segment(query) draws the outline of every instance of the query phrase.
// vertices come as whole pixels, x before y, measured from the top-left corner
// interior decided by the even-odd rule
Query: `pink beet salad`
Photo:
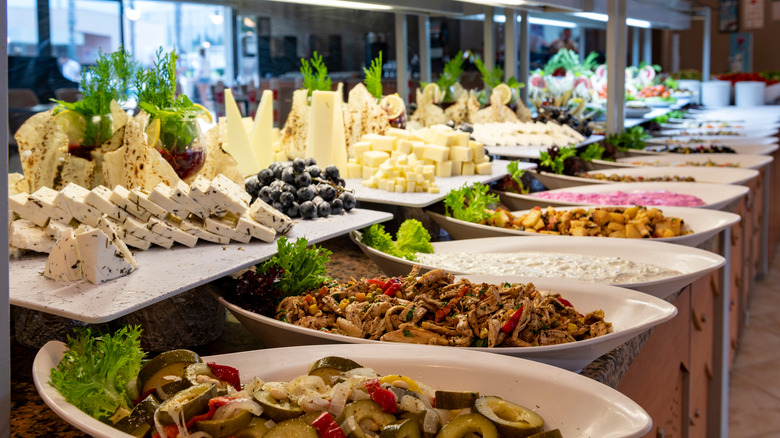
[[[551,192],[540,192],[532,195],[542,199],[546,199],[569,202],[583,203],[605,205],[623,205],[684,206],[693,207],[705,205],[703,200],[695,196],[670,192],[665,190],[649,191],[626,192],[620,191],[600,193]]]

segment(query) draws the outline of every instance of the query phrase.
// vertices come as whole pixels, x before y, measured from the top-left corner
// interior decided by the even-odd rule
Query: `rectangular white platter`
[[[539,159],[542,151],[547,151],[550,146],[507,146],[485,145],[486,148],[491,155],[510,158]],[[586,146],[604,139],[604,136],[600,135],[592,135],[576,146],[579,147]]]
[[[492,165],[492,173],[488,175],[458,176],[447,178],[436,178],[436,183],[440,190],[440,193],[423,193],[391,192],[362,186],[362,179],[346,179],[346,186],[347,190],[354,190],[355,197],[358,201],[397,206],[422,208],[433,204],[443,199],[451,190],[459,188],[465,184],[486,183],[495,181],[507,175],[507,166],[510,161],[502,160],[493,160]],[[536,164],[519,162],[517,166],[521,169],[528,169],[535,168]]]
[[[232,242],[229,246],[200,241],[193,249],[178,245],[170,249],[157,247],[134,254],[141,268],[127,276],[98,285],[85,281],[70,283],[57,282],[41,276],[46,260],[45,255],[27,256],[19,260],[9,260],[10,288],[10,304],[89,323],[101,323],[110,321],[193,288],[255,264],[276,254],[277,242],[268,243],[255,240],[247,244]],[[350,213],[313,220],[299,220],[287,236],[291,241],[301,237],[307,238],[310,244],[320,242],[365,227],[392,219],[390,213],[354,208]]]

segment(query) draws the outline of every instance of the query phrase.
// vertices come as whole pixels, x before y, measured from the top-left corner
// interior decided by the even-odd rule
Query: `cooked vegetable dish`
[[[599,173],[591,174],[583,172],[576,175],[576,176],[584,178],[615,182],[695,182],[695,177],[674,175],[670,176],[668,175],[653,177],[648,177],[612,174],[607,175],[603,173]]]
[[[285,298],[278,307],[276,319],[312,329],[360,338],[392,342],[469,347],[524,347],[560,344],[597,337],[611,332],[611,323],[605,321],[603,310],[595,310],[583,315],[573,308],[571,303],[556,293],[539,291],[530,283],[477,284],[464,279],[456,281],[453,275],[440,270],[431,271],[418,278],[419,265],[406,277],[362,279],[319,289],[304,295]]]

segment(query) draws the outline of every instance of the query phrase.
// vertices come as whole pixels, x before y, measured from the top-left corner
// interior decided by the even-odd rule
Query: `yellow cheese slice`
[[[227,144],[225,148],[228,153],[235,159],[238,164],[238,170],[244,177],[256,173],[261,169],[258,166],[258,160],[251,145],[247,132],[244,127],[243,118],[235,101],[231,89],[225,88],[225,103],[227,122]]]
[[[252,146],[255,152],[259,170],[268,167],[274,160],[274,138],[273,115],[273,92],[270,90],[264,90],[259,104],[256,113],[251,137],[252,141]]]
[[[341,98],[337,96],[335,92],[314,90],[311,97],[309,130],[305,152],[306,157],[315,159],[319,167],[323,168],[332,163],[332,151],[331,151],[334,134],[333,129],[335,125],[334,114],[334,108]]]

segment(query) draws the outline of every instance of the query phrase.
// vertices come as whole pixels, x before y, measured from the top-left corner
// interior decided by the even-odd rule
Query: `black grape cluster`
[[[354,208],[356,204],[355,196],[344,189],[345,180],[340,177],[339,169],[333,165],[328,166],[323,170],[317,166],[315,160],[311,158],[307,159],[297,158],[291,162],[285,163],[276,162],[258,172],[257,176],[247,180],[245,189],[252,197],[252,201],[259,198],[281,212],[292,218],[301,217],[305,219],[310,219],[332,215],[339,215]]]

